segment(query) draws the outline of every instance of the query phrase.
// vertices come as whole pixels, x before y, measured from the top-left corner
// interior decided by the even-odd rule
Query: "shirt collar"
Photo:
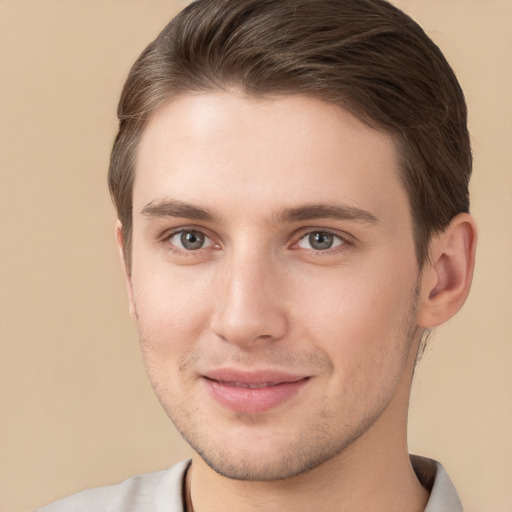
[[[423,457],[411,455],[411,463],[418,479],[425,488],[430,491],[430,497],[424,512],[463,512],[463,508],[460,499],[454,486],[443,466],[437,461]]]
[[[418,479],[425,488],[430,491],[430,497],[424,512],[463,512],[463,508],[456,490],[444,467],[437,461],[423,457],[410,455],[411,463]],[[177,510],[185,510],[183,495],[184,484],[186,473],[190,465],[190,460],[181,463],[173,468],[173,472],[178,478],[174,477],[177,484],[174,495],[177,501],[174,505]]]

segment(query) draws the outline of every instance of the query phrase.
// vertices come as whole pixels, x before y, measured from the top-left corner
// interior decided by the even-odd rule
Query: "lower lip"
[[[224,406],[237,412],[255,414],[263,412],[273,408],[285,402],[298,393],[301,388],[310,380],[306,378],[293,382],[286,382],[271,386],[260,388],[250,388],[238,387],[206,378],[204,380],[207,388],[217,402]]]

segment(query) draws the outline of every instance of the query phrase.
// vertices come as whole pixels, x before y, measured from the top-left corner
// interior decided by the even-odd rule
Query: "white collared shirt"
[[[184,479],[191,460],[181,462],[167,470],[135,476],[115,485],[86,490],[55,502],[33,512],[185,512],[183,495]],[[463,508],[457,493],[447,473],[439,462],[419,456],[411,456],[411,462],[418,478],[424,487],[431,491],[430,497],[424,512],[462,512]]]

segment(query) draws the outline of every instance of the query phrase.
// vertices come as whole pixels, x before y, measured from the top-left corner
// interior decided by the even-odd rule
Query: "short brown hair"
[[[457,79],[440,50],[410,17],[384,0],[197,0],[184,9],[143,52],[132,67],[122,93],[118,109],[119,130],[113,147],[108,178],[110,191],[122,225],[125,244],[125,256],[130,264],[132,218],[132,194],[138,141],[151,114],[172,98],[185,93],[234,88],[256,96],[303,94],[336,104],[346,109],[371,126],[393,135],[400,155],[400,176],[408,196],[413,220],[416,253],[420,268],[428,257],[428,247],[432,234],[443,230],[456,214],[469,211],[468,185],[472,166],[465,100]]]

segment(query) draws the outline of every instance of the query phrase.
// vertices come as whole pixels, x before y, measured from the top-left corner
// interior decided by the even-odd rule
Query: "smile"
[[[310,381],[309,377],[284,374],[279,374],[268,372],[250,372],[241,374],[237,372],[216,371],[204,376],[203,380],[210,395],[221,406],[240,413],[255,414],[262,413],[285,403],[292,399]],[[237,377],[225,375],[227,373],[237,373]]]

